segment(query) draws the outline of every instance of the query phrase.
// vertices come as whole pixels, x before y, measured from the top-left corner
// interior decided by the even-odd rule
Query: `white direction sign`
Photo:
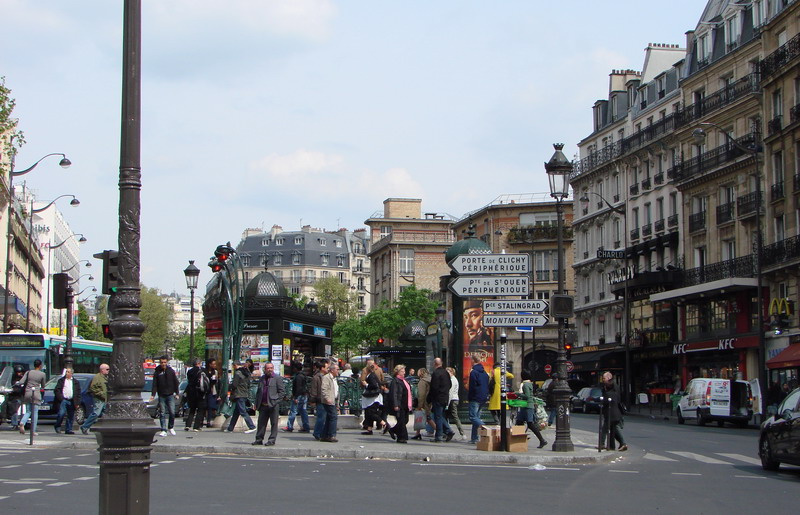
[[[460,275],[499,274],[526,274],[530,272],[530,254],[466,254],[458,256],[448,263],[451,269]]]
[[[535,299],[527,300],[522,300],[485,300],[482,304],[482,308],[484,312],[529,312],[538,313],[546,311],[549,307],[548,301]]]
[[[529,294],[529,276],[499,276],[460,276],[450,282],[449,287],[452,293],[461,297],[480,297],[503,296],[524,296]]]
[[[517,314],[513,315],[509,314],[495,315],[484,314],[483,320],[484,326],[497,327],[507,327],[524,326],[543,327],[548,321],[548,317],[545,315],[527,314]]]

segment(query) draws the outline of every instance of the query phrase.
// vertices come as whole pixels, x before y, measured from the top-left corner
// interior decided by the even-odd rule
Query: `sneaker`
[[[57,426],[54,427],[56,433],[61,434],[62,432],[61,428]]]
[[[310,433],[310,429],[301,429],[297,431],[300,433]]]
[[[73,435],[75,434],[73,430],[72,432],[71,430],[69,431],[65,431],[65,434],[68,435]]]
[[[193,432],[200,432],[200,429],[198,428],[194,428],[190,430]]]
[[[541,448],[540,449],[546,446],[549,443],[545,440],[544,440],[540,442],[540,444],[536,447],[539,448]]]
[[[281,429],[283,432],[293,432],[293,428],[287,427],[285,427]]]
[[[256,432],[256,428],[252,428],[244,431],[245,434],[250,434]]]
[[[449,442],[452,440],[455,435],[455,432],[452,432],[452,431],[446,435],[446,441]]]
[[[468,443],[472,445],[474,445],[478,443],[478,440],[470,440]]]
[[[80,429],[82,433],[82,434],[87,435],[89,432],[88,428],[81,427]]]
[[[462,441],[466,441],[466,439],[467,439],[465,434],[463,434],[460,436],[460,440]]]
[[[623,444],[623,445],[619,447],[619,451],[621,451],[623,452],[628,450],[628,446],[625,444]]]
[[[170,428],[169,430],[169,434],[173,436],[177,435],[176,434],[176,430],[175,432],[174,428]]]
[[[189,428],[188,426],[183,429],[188,432],[189,430],[190,432],[190,426]]]
[[[167,436],[167,432],[165,431],[161,431],[159,434],[160,437],[165,437]]]
[[[223,429],[223,433],[231,433],[232,431],[228,429]]]

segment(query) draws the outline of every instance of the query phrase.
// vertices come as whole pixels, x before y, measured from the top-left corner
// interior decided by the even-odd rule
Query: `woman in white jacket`
[[[455,370],[451,367],[447,367],[446,371],[450,374],[451,386],[449,392],[449,398],[448,413],[450,417],[450,422],[455,423],[459,432],[461,440],[465,440],[466,439],[458,413],[459,399],[459,382],[455,375]]]

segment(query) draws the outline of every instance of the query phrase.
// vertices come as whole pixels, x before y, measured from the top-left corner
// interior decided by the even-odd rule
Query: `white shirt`
[[[64,399],[68,400],[73,398],[73,386],[72,379],[65,378],[65,379],[62,391]]]
[[[454,401],[452,400],[459,401],[459,382],[455,376],[451,376],[451,386],[449,392],[449,401]]]
[[[353,372],[352,371],[351,369],[347,369],[340,374],[341,377],[352,377]]]

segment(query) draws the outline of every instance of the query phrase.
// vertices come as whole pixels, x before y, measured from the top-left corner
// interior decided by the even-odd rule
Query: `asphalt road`
[[[197,454],[175,455],[154,452],[151,485],[151,514],[169,514],[189,510],[199,513],[274,513],[324,511],[330,513],[363,512],[370,503],[377,512],[460,513],[527,511],[553,513],[609,512],[614,514],[669,513],[711,513],[794,512],[800,485],[800,467],[784,467],[777,474],[761,470],[756,452],[758,432],[754,429],[684,426],[657,420],[629,418],[623,431],[631,449],[610,464],[560,467],[460,465],[369,460],[279,459]],[[5,514],[17,509],[29,512],[96,513],[98,490],[96,453],[87,451],[37,450],[9,444],[0,447],[0,508]],[[588,430],[596,426],[597,416],[576,414],[572,418],[573,427]]]

